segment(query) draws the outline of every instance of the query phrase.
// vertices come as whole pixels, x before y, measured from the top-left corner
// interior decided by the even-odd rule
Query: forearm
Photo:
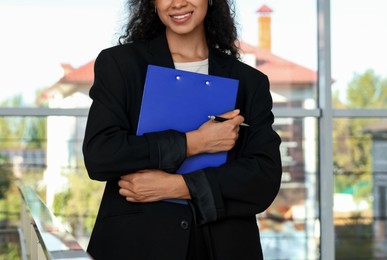
[[[83,148],[85,163],[91,178],[103,181],[119,177],[124,174],[130,172],[134,172],[143,169],[161,169],[170,172],[175,172],[186,157],[186,140],[184,134],[174,131],[166,131],[157,133],[153,133],[143,136],[131,136],[128,131],[118,130],[115,132],[112,131],[108,134],[103,131],[96,133],[96,128],[90,128],[94,133],[87,133]]]

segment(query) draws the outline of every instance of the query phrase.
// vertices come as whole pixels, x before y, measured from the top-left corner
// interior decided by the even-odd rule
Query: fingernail
[[[237,113],[239,112],[239,109],[236,109],[232,112]]]

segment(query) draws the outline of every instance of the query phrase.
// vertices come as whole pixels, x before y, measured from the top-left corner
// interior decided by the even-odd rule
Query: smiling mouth
[[[192,15],[193,12],[191,12],[181,15],[171,15],[172,18],[175,19],[179,20],[184,19]]]

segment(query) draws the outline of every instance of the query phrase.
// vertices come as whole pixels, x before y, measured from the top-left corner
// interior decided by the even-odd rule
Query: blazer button
[[[187,230],[189,227],[189,225],[188,221],[184,220],[182,222],[181,220],[180,226],[182,229]]]

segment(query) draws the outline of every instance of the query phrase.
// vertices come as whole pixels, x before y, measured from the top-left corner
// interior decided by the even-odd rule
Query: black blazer
[[[142,169],[155,168],[173,172],[185,158],[185,134],[172,130],[135,137],[146,71],[148,64],[174,68],[165,33],[153,40],[122,45],[106,49],[100,53],[95,63],[95,80],[89,94],[93,101],[89,114],[83,148],[85,162],[90,178],[107,182],[98,215],[88,248],[89,253],[96,259],[114,259],[185,260],[188,248],[194,243],[201,243],[209,253],[208,259],[230,260],[241,259],[263,259],[255,215],[267,209],[279,191],[282,170],[279,150],[280,138],[273,130],[272,100],[270,95],[268,79],[264,74],[234,58],[212,49],[209,53],[209,74],[237,79],[240,81],[236,107],[240,109],[250,127],[241,127],[240,134],[236,145],[229,153],[227,163],[221,166],[203,169],[184,176],[192,197],[189,206],[166,202],[146,203],[129,203],[118,192],[119,188],[117,182],[120,176]],[[201,232],[202,236],[192,236],[193,232]]]

